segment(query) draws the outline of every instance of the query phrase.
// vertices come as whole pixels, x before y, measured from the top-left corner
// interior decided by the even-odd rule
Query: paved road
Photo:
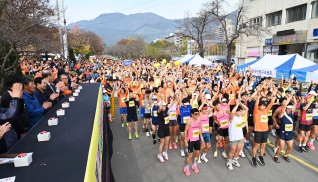
[[[147,138],[145,134],[141,130],[139,126],[140,139],[136,139],[128,140],[128,134],[127,127],[123,128],[121,126],[118,108],[116,114],[114,122],[110,125],[114,136],[112,168],[116,182],[169,182],[180,181],[184,182],[196,180],[203,181],[238,181],[253,182],[261,180],[274,182],[287,181],[308,181],[315,182],[318,178],[318,155],[317,151],[310,151],[306,153],[300,153],[296,150],[298,144],[296,141],[292,153],[300,162],[292,158],[290,164],[281,159],[279,164],[275,163],[272,159],[273,153],[271,146],[267,146],[266,151],[266,155],[264,158],[266,165],[262,166],[259,165],[255,168],[251,166],[251,156],[249,150],[244,149],[247,158],[240,158],[239,161],[242,167],[238,168],[234,167],[233,171],[228,170],[225,164],[226,160],[220,157],[221,150],[217,159],[213,158],[213,152],[210,150],[207,156],[210,162],[199,164],[200,174],[195,174],[191,169],[191,177],[185,176],[183,169],[185,162],[185,158],[180,156],[180,150],[168,150],[169,160],[162,163],[157,160],[158,145],[152,145],[152,138]],[[274,143],[274,138],[270,136],[271,143]],[[215,139],[212,139],[212,145],[215,145]],[[307,167],[309,163],[314,169]],[[316,146],[318,147],[318,141],[315,141]]]

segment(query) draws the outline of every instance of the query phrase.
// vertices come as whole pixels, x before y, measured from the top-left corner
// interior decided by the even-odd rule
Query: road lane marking
[[[288,156],[293,159],[297,161],[307,167],[317,172],[318,172],[318,168],[312,165],[297,157],[291,154],[288,155]],[[266,144],[268,145],[273,148],[274,148],[274,145],[272,144]],[[281,153],[285,154],[285,150],[282,150]]]

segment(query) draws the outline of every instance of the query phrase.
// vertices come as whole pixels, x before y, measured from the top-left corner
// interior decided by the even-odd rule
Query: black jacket
[[[46,89],[44,91],[44,95],[48,98],[50,98],[50,95],[54,93],[58,93],[56,92],[56,88],[55,85],[46,83]],[[59,99],[56,99],[52,101],[52,107],[57,104],[58,100]],[[42,105],[41,102],[40,104]]]
[[[16,117],[15,119],[11,120],[11,122],[10,123],[17,134],[21,134],[25,133],[25,129],[24,131],[25,126],[23,125],[23,121]],[[1,104],[3,108],[9,108],[11,103],[12,99],[11,95],[7,92],[9,91],[5,91],[2,96],[1,99]],[[24,111],[24,103],[23,99],[19,99],[19,105],[17,107],[17,113],[18,115],[23,113]]]

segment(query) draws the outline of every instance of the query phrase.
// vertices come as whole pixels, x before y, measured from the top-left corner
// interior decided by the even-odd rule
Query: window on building
[[[268,27],[272,26],[281,25],[282,13],[282,11],[278,11],[278,12],[271,13],[266,15],[266,26]]]
[[[257,18],[253,18],[252,17],[251,22],[252,27],[257,26],[262,26],[262,17],[255,17]]]
[[[317,18],[318,16],[318,2],[316,1],[312,3],[312,18]]]
[[[286,23],[288,23],[298,21],[305,20],[306,18],[307,4],[302,4],[304,5],[297,6],[292,8],[286,9],[287,14],[286,19]]]

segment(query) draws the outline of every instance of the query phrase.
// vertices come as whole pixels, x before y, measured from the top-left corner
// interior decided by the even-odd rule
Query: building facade
[[[171,43],[174,43],[175,46],[180,47],[183,45],[183,34],[182,30],[178,30],[180,29],[176,30],[175,31],[174,33],[170,33],[169,36],[167,36],[163,39]]]
[[[267,54],[278,55],[282,55],[298,53],[299,55],[318,63],[318,0],[239,0],[239,3],[248,9],[244,14],[249,20],[248,24],[262,26],[266,27],[271,33],[258,38],[244,35],[238,38],[236,53],[238,64],[243,64],[249,62]]]

